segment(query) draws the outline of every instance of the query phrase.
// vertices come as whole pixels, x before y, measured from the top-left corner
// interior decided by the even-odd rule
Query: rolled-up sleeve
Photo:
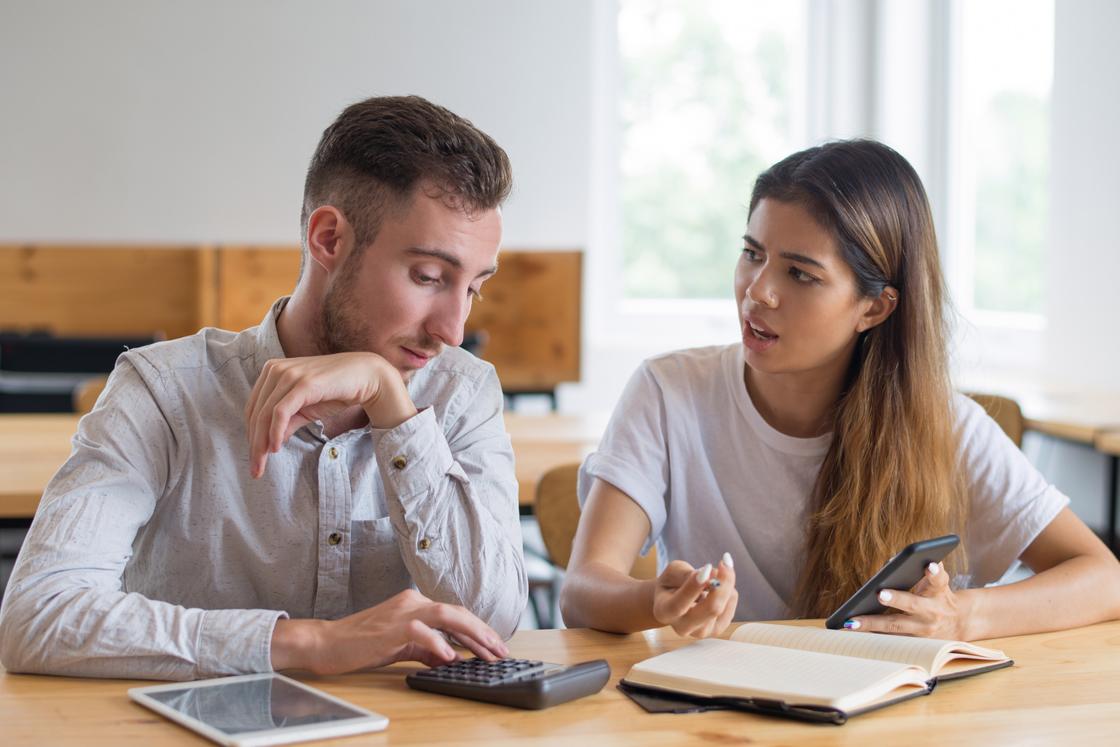
[[[202,610],[154,600],[124,589],[123,576],[138,532],[149,522],[166,485],[177,480],[176,433],[170,422],[167,399],[152,394],[161,385],[155,372],[143,371],[144,360],[126,355],[118,362],[98,406],[80,421],[70,457],[48,484],[10,580],[0,611],[0,660],[9,671],[87,676],[176,679],[271,670],[270,653],[272,629],[284,612],[263,610]]]
[[[463,388],[457,400],[458,408],[447,412],[448,425],[443,427],[430,407],[394,429],[374,432],[376,457],[388,499],[388,509],[402,556],[415,585],[423,594],[437,601],[465,606],[506,638],[513,635],[528,597],[521,540],[513,453],[502,415],[503,399],[496,375],[491,367],[476,388]]]

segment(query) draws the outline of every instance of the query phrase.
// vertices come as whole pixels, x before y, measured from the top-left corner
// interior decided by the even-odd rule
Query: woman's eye
[[[810,283],[817,282],[817,278],[796,267],[791,267],[789,273],[796,281],[804,283]]]
[[[479,289],[469,288],[468,293],[474,301],[482,301],[483,298]]]
[[[757,250],[753,248],[748,246],[743,248],[743,254],[747,257],[748,261],[757,261],[759,258]]]
[[[416,281],[420,284],[427,285],[437,283],[439,282],[439,278],[427,275],[423,273],[417,272],[415,275]]]

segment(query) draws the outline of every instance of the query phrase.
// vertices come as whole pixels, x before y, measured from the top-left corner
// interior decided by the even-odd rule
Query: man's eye
[[[482,301],[483,299],[480,289],[468,288],[468,294],[472,297],[474,301]]]
[[[418,283],[425,284],[431,284],[439,282],[439,278],[434,277],[420,273],[416,273],[415,276]]]
[[[757,261],[759,258],[758,251],[751,247],[744,247],[743,254],[747,257],[748,261]]]

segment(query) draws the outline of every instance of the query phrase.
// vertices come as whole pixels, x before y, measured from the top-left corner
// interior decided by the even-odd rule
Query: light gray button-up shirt
[[[369,607],[411,586],[434,600],[464,605],[506,637],[515,630],[527,596],[511,442],[503,426],[501,389],[492,366],[457,348],[447,348],[412,377],[408,388],[420,413],[392,430],[355,429],[329,440],[318,422],[302,427],[278,453],[270,455],[262,478],[250,478],[243,407],[266,360],[284,357],[275,328],[282,298],[258,327],[235,333],[214,329],[123,353],[95,409],[80,421],[70,457],[48,485],[0,606],[0,658],[9,670],[73,675],[180,679],[271,670],[270,645],[278,617],[335,619]]]

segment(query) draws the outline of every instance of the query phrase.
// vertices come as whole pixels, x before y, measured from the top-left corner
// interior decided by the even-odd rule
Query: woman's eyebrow
[[[823,270],[828,268],[823,263],[813,258],[803,254],[795,252],[781,252],[780,255],[783,258],[802,263],[818,267]]]
[[[827,267],[819,261],[807,255],[797,252],[787,252],[789,251],[778,254],[783,258],[821,268],[823,270],[827,270]],[[767,251],[762,243],[748,234],[743,235],[744,242],[761,251],[765,252]]]

